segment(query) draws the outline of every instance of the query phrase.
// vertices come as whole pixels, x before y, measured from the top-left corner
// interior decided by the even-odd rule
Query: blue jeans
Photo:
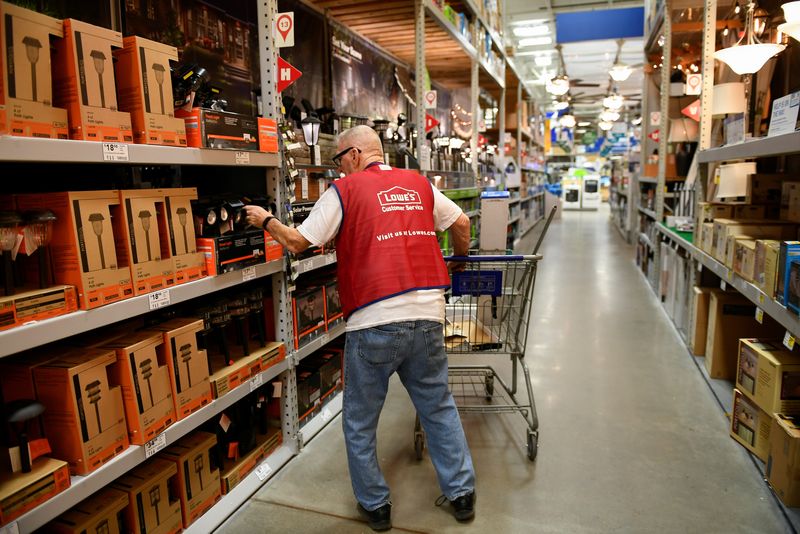
[[[343,426],[351,481],[356,499],[367,510],[374,510],[390,502],[390,492],[379,465],[376,450],[376,432],[380,413],[385,400],[391,375],[397,372],[419,415],[426,434],[429,453],[436,472],[441,490],[448,499],[453,500],[474,490],[474,469],[457,409],[448,387],[448,363],[444,348],[443,328],[440,323],[429,321],[407,321],[347,332],[345,348],[345,382],[343,412]]]

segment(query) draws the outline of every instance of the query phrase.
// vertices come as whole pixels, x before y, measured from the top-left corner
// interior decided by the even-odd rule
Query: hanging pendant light
[[[567,128],[574,128],[576,125],[576,120],[574,116],[569,114],[561,117],[559,121],[560,126]]]
[[[620,113],[618,111],[607,109],[600,113],[600,117],[601,121],[606,122],[613,122],[617,121],[620,117]]]
[[[625,81],[629,78],[633,71],[631,67],[627,65],[621,63],[617,63],[609,70],[609,74],[612,79],[617,82]]]
[[[778,30],[783,33],[788,35],[798,41],[800,41],[800,1],[793,1],[782,5],[783,10],[786,23],[779,25]]]
[[[604,131],[608,131],[612,129],[613,127],[613,122],[601,121],[598,125],[601,130]]]
[[[567,75],[563,74],[550,79],[546,83],[546,90],[550,93],[556,96],[561,96],[565,94],[569,91],[569,79]]]
[[[623,107],[624,103],[624,98],[620,95],[615,93],[608,96],[603,99],[603,105],[610,110],[615,111],[619,111]]]
[[[714,57],[728,65],[737,75],[752,74],[760,70],[768,60],[785,49],[785,44],[761,43],[756,36],[754,30],[754,18],[755,2],[749,2],[747,9],[745,28],[745,33],[735,45],[715,52]]]

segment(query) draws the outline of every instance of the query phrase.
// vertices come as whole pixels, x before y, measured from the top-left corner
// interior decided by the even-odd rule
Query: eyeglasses
[[[350,151],[354,149],[360,154],[362,151],[358,148],[352,146],[343,150],[331,158],[336,167],[339,167],[341,164],[341,159]]]

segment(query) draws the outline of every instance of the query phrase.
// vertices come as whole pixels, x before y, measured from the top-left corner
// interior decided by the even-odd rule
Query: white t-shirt
[[[346,331],[352,331],[400,321],[427,320],[443,323],[445,306],[444,290],[440,289],[411,291],[394,297],[378,301],[354,312],[347,320]],[[337,235],[342,219],[342,207],[337,193],[332,186],[323,193],[304,222],[297,229],[312,245],[319,246],[331,241]],[[449,228],[462,213],[461,209],[431,184],[434,195],[434,224],[436,231],[443,231]]]

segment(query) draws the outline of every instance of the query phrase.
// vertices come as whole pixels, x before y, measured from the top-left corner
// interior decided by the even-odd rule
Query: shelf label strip
[[[145,458],[150,458],[158,452],[162,450],[166,447],[167,443],[166,435],[162,433],[145,444]]]

